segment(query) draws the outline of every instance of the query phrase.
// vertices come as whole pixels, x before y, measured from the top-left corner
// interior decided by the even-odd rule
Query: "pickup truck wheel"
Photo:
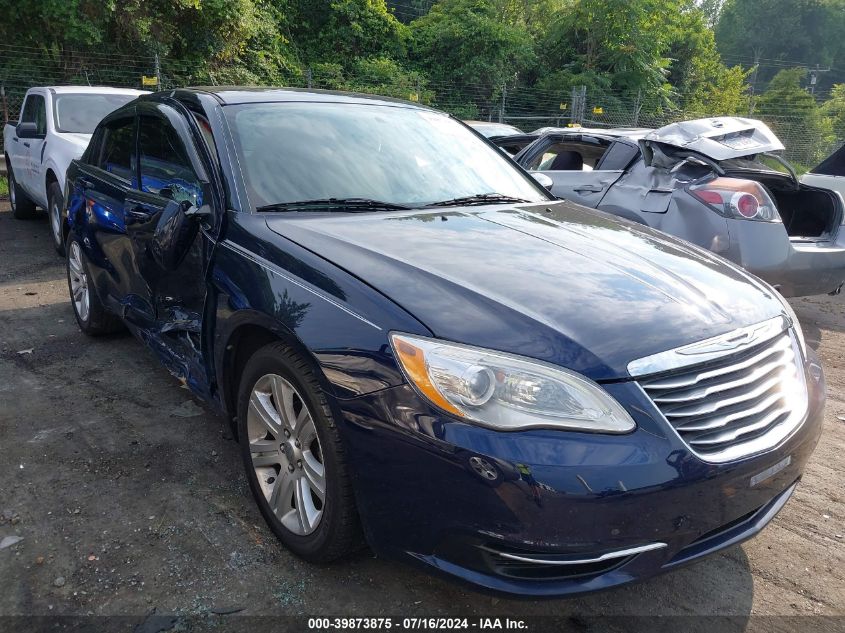
[[[63,212],[64,198],[61,188],[57,182],[52,182],[48,189],[48,212],[53,240],[55,249],[60,256],[65,256],[65,221]]]
[[[118,317],[108,312],[101,302],[91,282],[91,278],[88,266],[80,244],[76,238],[71,238],[68,243],[67,266],[67,275],[72,307],[78,324],[83,333],[92,336],[96,336],[116,332],[123,328],[122,323]]]
[[[36,214],[36,206],[21,189],[16,180],[13,171],[9,165],[8,170],[8,183],[10,200],[10,204],[13,212],[13,216],[17,219],[32,219]]]
[[[238,402],[238,429],[242,455],[250,488],[269,527],[289,550],[310,562],[321,563],[337,559],[355,550],[361,541],[359,523],[340,436],[331,409],[316,377],[301,357],[279,341],[260,348],[247,362],[240,383]]]

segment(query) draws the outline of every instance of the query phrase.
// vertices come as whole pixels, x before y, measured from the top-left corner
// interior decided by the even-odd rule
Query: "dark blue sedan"
[[[289,90],[193,89],[146,95],[109,115],[99,126],[84,156],[70,166],[66,196],[68,279],[74,310],[81,330],[93,336],[126,327],[156,353],[166,367],[230,420],[238,437],[251,491],[271,529],[290,550],[314,563],[334,560],[367,542],[374,550],[497,591],[528,595],[563,595],[601,589],[651,576],[745,540],[760,531],[787,502],[820,435],[824,374],[788,304],[768,285],[705,250],[614,217],[550,197],[546,190],[482,137],[455,119],[418,105],[357,95]]]

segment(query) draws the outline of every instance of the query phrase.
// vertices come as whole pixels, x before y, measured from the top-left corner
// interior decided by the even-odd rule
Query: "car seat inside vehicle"
[[[582,155],[578,152],[570,150],[562,151],[555,157],[548,169],[554,171],[575,170],[583,170],[584,162]]]
[[[609,142],[561,141],[550,146],[533,160],[533,164],[528,169],[540,171],[592,171],[606,152],[610,144]]]

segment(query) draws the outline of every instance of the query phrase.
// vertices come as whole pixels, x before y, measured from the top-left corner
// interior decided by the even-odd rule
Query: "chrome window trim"
[[[632,378],[637,378],[707,362],[737,353],[745,349],[772,339],[786,331],[790,326],[790,321],[784,314],[775,317],[754,325],[748,326],[694,343],[631,361],[627,366],[627,371]]]

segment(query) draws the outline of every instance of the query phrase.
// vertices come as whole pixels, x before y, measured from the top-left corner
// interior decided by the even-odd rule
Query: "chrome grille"
[[[651,378],[640,379],[639,383],[666,419],[693,451],[708,461],[726,461],[739,458],[774,447],[789,435],[802,422],[807,406],[807,390],[798,347],[790,331],[786,330],[760,344],[701,363],[691,365]]]

